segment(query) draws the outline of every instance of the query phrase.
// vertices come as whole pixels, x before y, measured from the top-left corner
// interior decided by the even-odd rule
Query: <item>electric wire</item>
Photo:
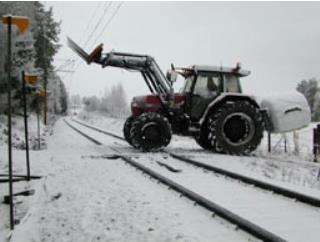
[[[102,21],[106,15],[112,4],[112,2],[108,2],[110,3],[107,3],[105,8],[104,8],[103,12],[93,29],[91,33],[88,37],[85,43],[84,44],[84,48],[85,48],[93,36],[96,31],[99,27]]]
[[[98,10],[101,5],[102,2],[98,2],[96,7],[92,13],[92,14],[88,22],[84,31],[83,30],[83,34],[79,41],[80,44],[84,39],[85,35],[85,34],[89,29],[90,25],[91,27],[91,22],[92,24],[94,17],[98,14],[96,14]]]
[[[106,15],[112,4],[112,2],[110,2],[106,7],[103,12],[103,13],[99,19],[90,35],[88,37],[85,43],[84,44],[84,49],[98,28],[101,22]],[[121,2],[117,7],[113,14],[110,18],[105,24],[99,34],[96,38],[94,42],[95,43],[101,36],[110,24],[111,22],[119,11],[120,7],[122,6],[124,2]],[[80,65],[80,63],[77,63],[77,61],[73,63],[74,69],[74,70],[71,74],[69,81],[69,90],[70,90],[72,85],[72,81],[74,77],[75,72],[77,71]],[[88,24],[89,26],[90,24],[90,20]],[[92,17],[91,19],[93,19]]]
[[[109,25],[116,15],[123,4],[125,2],[120,2],[122,3],[119,3],[113,14],[105,24],[100,32],[96,38],[94,42],[95,44],[98,41]]]
[[[92,24],[93,20],[96,15],[97,12],[101,5],[101,2],[99,2],[92,13],[92,14],[89,21],[88,22],[82,36],[80,40],[81,43],[86,33],[89,29],[89,28]],[[100,23],[102,20],[107,11],[107,10],[111,5],[111,1],[108,5],[108,3],[106,3],[106,8],[105,8],[103,13],[96,24],[95,27],[91,33],[88,37],[84,44],[85,47],[87,43],[88,43],[91,38],[91,36],[95,31],[98,25],[99,27]],[[80,65],[80,64],[77,59],[73,64],[73,71],[70,76],[69,81],[69,92],[71,89],[72,83],[73,77],[74,79],[74,74],[78,69]]]

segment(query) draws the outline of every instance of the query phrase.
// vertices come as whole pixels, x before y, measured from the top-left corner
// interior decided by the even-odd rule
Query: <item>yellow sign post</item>
[[[3,16],[2,19],[3,24],[12,25],[16,25],[18,28],[20,33],[26,32],[25,31],[29,24],[29,19],[28,17],[16,16],[6,15],[8,16]]]
[[[30,168],[29,146],[28,131],[28,123],[27,104],[27,95],[26,84],[34,85],[37,81],[37,75],[32,74],[28,74],[23,71],[22,72],[22,82],[23,102],[24,116],[25,136],[26,156],[27,180],[29,181],[31,177],[30,178],[31,173]]]
[[[8,47],[7,58],[7,67],[8,89],[8,152],[9,174],[9,192],[10,214],[10,227],[13,231],[15,222],[14,219],[13,194],[13,190],[12,159],[12,132],[11,128],[12,124],[11,115],[11,75],[12,55],[11,51],[12,45],[11,37],[12,29],[12,25],[16,25],[20,33],[23,33],[26,29],[29,23],[29,19],[27,17],[15,16],[8,15],[6,16],[2,16],[2,23],[8,25],[7,32],[7,39],[8,39],[7,43]]]

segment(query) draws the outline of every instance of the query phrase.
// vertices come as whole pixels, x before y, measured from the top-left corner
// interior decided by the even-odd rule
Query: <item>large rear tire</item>
[[[264,128],[264,124],[262,115],[258,108],[252,104],[246,101],[237,101],[239,102],[228,103],[224,104],[209,116],[208,121],[208,139],[210,142],[212,149],[220,153],[239,155],[246,155],[256,149],[262,140]]]
[[[132,144],[134,147],[143,151],[153,151],[166,146],[170,143],[171,137],[172,135],[171,126],[167,118],[158,113],[150,112],[141,114],[139,117],[138,116],[132,124],[132,127],[130,133],[130,137]]]
[[[135,119],[135,117],[133,116],[129,116],[131,117],[128,117],[124,125],[123,130],[124,137],[127,142],[131,145],[132,145],[132,142],[130,137],[130,133],[132,126],[132,124]]]

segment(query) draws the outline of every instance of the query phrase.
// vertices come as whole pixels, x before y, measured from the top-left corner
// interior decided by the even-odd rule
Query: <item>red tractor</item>
[[[103,67],[111,66],[140,72],[150,91],[150,95],[134,97],[131,104],[132,115],[126,120],[123,131],[125,139],[135,148],[145,151],[156,150],[169,144],[173,133],[181,135],[192,136],[202,148],[216,152],[241,155],[249,153],[257,148],[261,141],[265,129],[270,131],[274,129],[271,118],[266,109],[260,107],[254,97],[242,94],[240,78],[249,75],[249,71],[242,70],[238,64],[235,68],[230,68],[210,66],[193,66],[185,68],[175,68],[172,64],[171,69],[165,76],[155,61],[151,56],[117,52],[102,53],[102,44],[89,54],[84,51],[69,38],[69,46],[89,64],[93,62],[99,64]],[[184,76],[185,84],[181,93],[175,93],[172,86],[178,75]]]

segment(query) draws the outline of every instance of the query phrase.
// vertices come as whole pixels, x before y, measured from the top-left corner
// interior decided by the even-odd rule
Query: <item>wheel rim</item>
[[[222,124],[222,133],[225,140],[231,145],[235,146],[239,146],[245,144],[250,141],[253,137],[255,132],[255,126],[253,121],[251,117],[244,113],[233,113],[228,115],[225,119]]]
[[[144,125],[141,130],[142,132],[142,139],[146,142],[155,147],[161,145],[161,132],[160,128],[158,124],[154,122],[151,122]]]

